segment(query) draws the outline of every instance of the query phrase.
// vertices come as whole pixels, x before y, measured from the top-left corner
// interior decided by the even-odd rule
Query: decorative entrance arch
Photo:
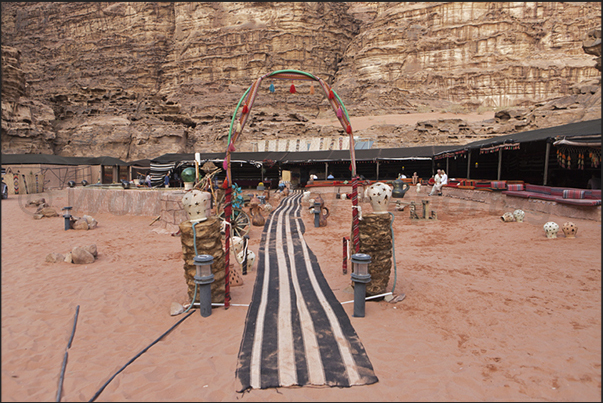
[[[230,302],[229,279],[230,236],[231,204],[232,179],[231,174],[231,153],[235,151],[235,143],[239,137],[248,119],[262,80],[266,78],[286,80],[317,81],[323,90],[338,119],[350,138],[349,142],[351,163],[350,167],[352,183],[352,194],[353,246],[356,253],[359,249],[358,206],[357,192],[358,180],[356,173],[356,165],[354,147],[354,140],[349,116],[344,104],[334,90],[323,80],[309,73],[296,70],[278,70],[260,77],[248,88],[239,101],[232,116],[228,137],[228,143],[223,165],[226,175],[223,185],[225,192],[225,202],[224,213],[226,221],[225,236],[225,309],[229,307]],[[295,88],[293,82],[289,91],[295,94]],[[242,103],[244,105],[237,121],[237,115]],[[275,91],[272,84],[269,91]],[[313,92],[313,86],[310,91]]]

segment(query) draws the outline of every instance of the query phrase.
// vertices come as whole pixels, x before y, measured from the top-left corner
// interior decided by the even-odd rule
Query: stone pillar
[[[392,267],[392,240],[390,224],[392,217],[388,214],[363,214],[363,219],[359,221],[359,249],[358,253],[364,253],[371,256],[371,262],[368,268],[371,279],[366,285],[366,296],[378,295],[387,292],[386,288],[388,284]],[[353,245],[351,245],[352,249],[352,254],[357,252],[353,252]]]
[[[212,303],[224,303],[225,295],[225,254],[222,245],[222,236],[220,232],[220,220],[216,217],[210,217],[206,220],[195,225],[197,249],[197,254],[207,254],[213,256],[212,272],[215,280],[211,285],[211,297]],[[181,231],[181,241],[183,253],[184,265],[184,275],[188,288],[189,299],[192,300],[195,288],[194,277],[196,273],[196,268],[193,261],[195,255],[194,238],[192,224],[189,220],[180,223],[179,227]],[[198,292],[194,302],[199,302],[199,294]]]

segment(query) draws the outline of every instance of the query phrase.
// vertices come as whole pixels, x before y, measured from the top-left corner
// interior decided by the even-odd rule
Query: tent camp
[[[416,171],[421,178],[429,178],[437,168],[445,168],[449,177],[495,180],[522,180],[529,183],[546,185],[584,187],[593,174],[600,178],[601,138],[601,119],[588,121],[494,137],[458,146],[445,145],[379,149],[356,149],[356,167],[358,175],[373,180],[392,180],[402,173],[409,177]],[[127,162],[111,157],[65,157],[42,154],[3,154],[1,163],[8,175],[15,177],[17,189],[35,192],[36,175],[39,190],[51,187],[64,187],[69,180],[79,183],[84,179],[91,183],[115,183],[123,179],[128,180],[151,171],[155,186],[161,184],[166,172],[173,171],[179,175],[183,168],[195,165],[195,153],[168,153],[155,158]],[[317,151],[290,151],[236,152],[231,153],[231,170],[239,186],[254,187],[261,181],[271,188],[276,188],[283,169],[292,172],[292,183],[304,184],[312,173],[324,180],[330,173],[338,180],[350,179],[350,154],[348,150],[321,150]],[[221,168],[225,156],[223,152],[203,153],[199,154],[201,165],[209,161]],[[222,171],[215,176],[223,181],[226,173]],[[7,183],[10,191],[14,191],[15,185]]]
[[[50,188],[65,188],[70,180],[80,184],[84,180],[90,183],[112,183],[130,179],[129,174],[129,164],[119,159],[107,156],[95,157],[67,157],[45,154],[1,154],[1,165],[6,171],[6,183],[10,194],[22,194],[38,193]]]
[[[450,177],[456,177],[501,180],[521,180],[535,184],[562,186],[585,187],[589,178],[594,174],[600,177],[601,131],[601,119],[587,121],[494,137],[489,139],[477,141],[438,152],[433,155],[436,167],[445,168]]]

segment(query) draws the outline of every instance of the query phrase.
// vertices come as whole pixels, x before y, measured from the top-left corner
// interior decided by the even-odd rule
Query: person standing
[[[436,175],[434,177],[434,184],[429,194],[427,195],[432,196],[437,192],[438,193],[442,192],[441,191],[441,179],[442,181],[441,174],[441,170],[437,169]]]
[[[146,177],[146,183],[149,188],[152,187],[151,180],[151,176],[149,172]]]
[[[170,172],[169,172],[165,174],[164,182],[165,188],[169,188],[170,180]]]
[[[412,176],[412,184],[415,185],[418,183],[418,178],[419,180],[417,173],[418,172],[414,172]]]

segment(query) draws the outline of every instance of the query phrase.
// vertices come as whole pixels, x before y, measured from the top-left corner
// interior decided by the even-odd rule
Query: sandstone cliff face
[[[16,152],[29,153],[45,153],[52,154],[52,141],[56,138],[50,123],[56,119],[52,109],[38,100],[34,100],[26,97],[26,89],[25,72],[21,69],[20,60],[21,55],[18,49],[2,45],[2,98],[1,105],[2,153],[14,150],[23,150]]]
[[[470,142],[478,138],[600,117],[600,3],[221,3],[12,3],[2,3],[2,153],[52,153],[65,156],[110,155],[126,160],[151,158],[170,152],[223,151],[235,105],[251,83],[261,75],[284,68],[310,72],[328,82],[338,92],[352,116],[446,109],[473,110],[495,106],[500,111],[494,121],[471,125],[462,121],[422,122],[415,126],[377,126],[355,134],[377,140],[372,147]],[[313,124],[309,120],[333,114],[321,90],[312,95],[307,82],[296,84],[297,94],[288,93],[290,82],[276,80],[276,92],[272,95],[265,80],[237,149],[243,151],[252,150],[252,144],[268,139],[341,136],[341,128]]]

